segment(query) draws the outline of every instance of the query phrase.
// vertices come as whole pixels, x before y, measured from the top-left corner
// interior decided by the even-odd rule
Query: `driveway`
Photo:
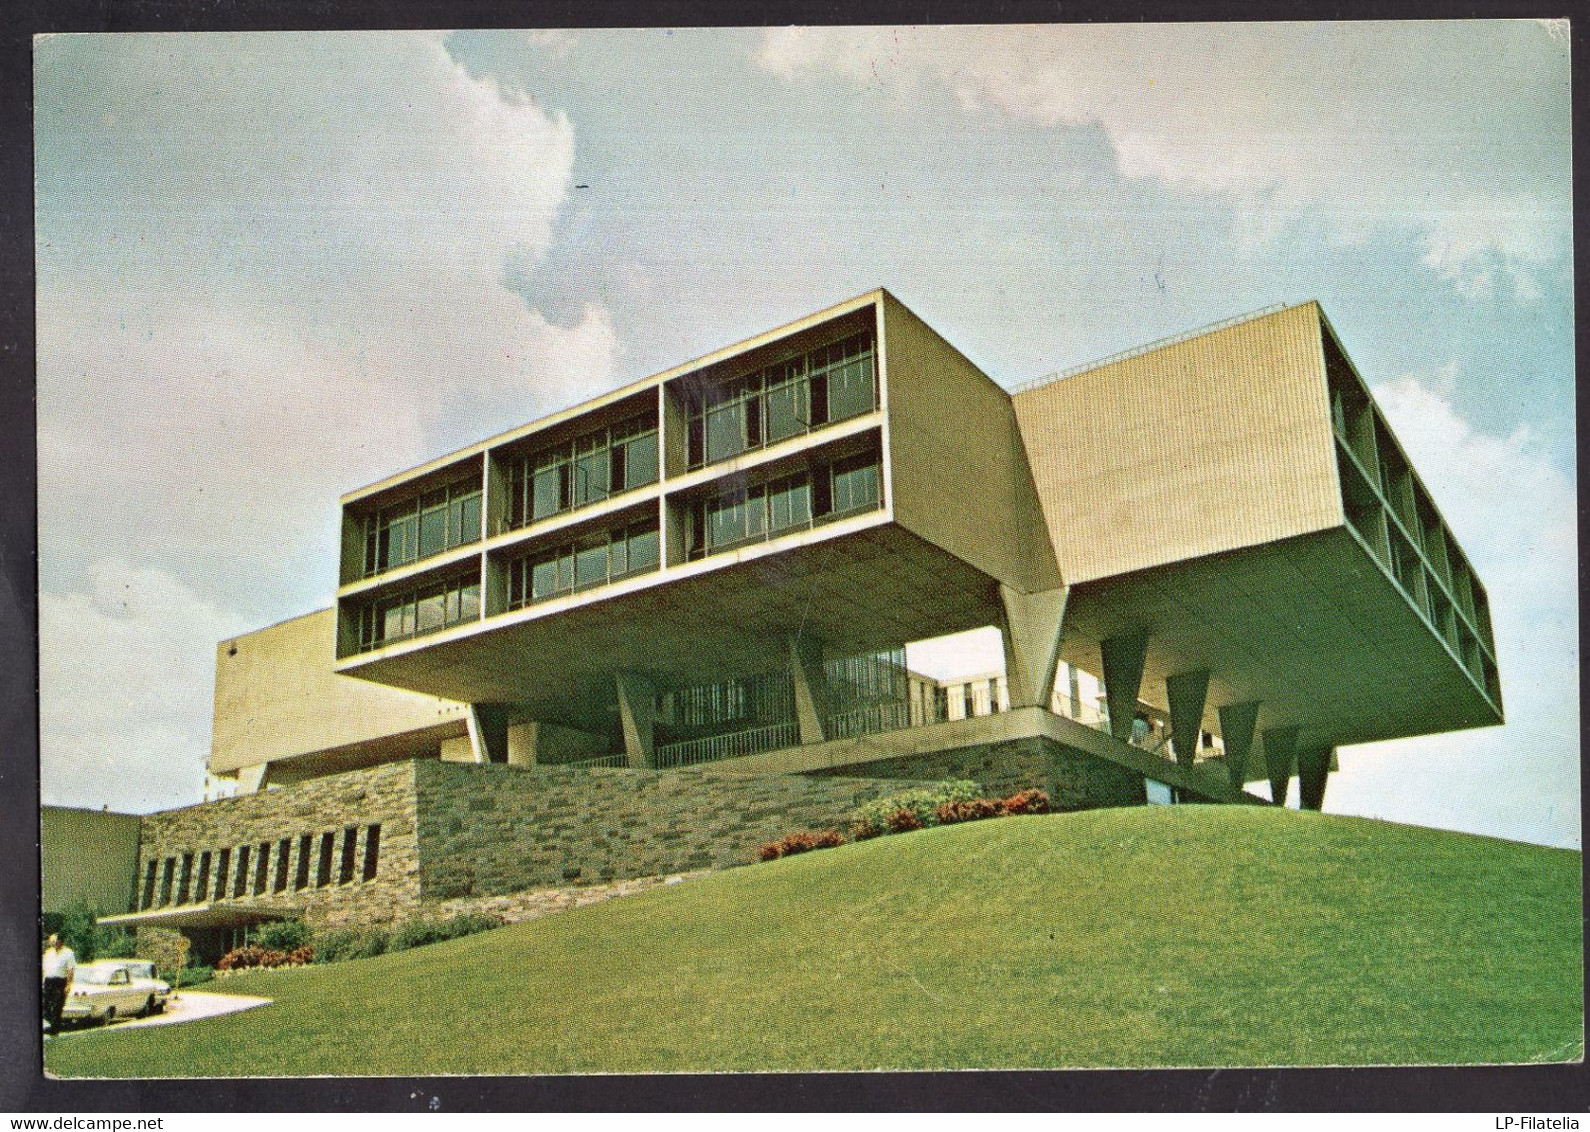
[[[121,1030],[134,1027],[165,1025],[185,1022],[237,1012],[268,1004],[273,1000],[261,997],[192,991],[181,991],[180,996],[171,998],[162,1013],[143,1018],[133,1018],[115,1021],[104,1027],[94,1027],[94,1030]],[[94,1032],[91,1030],[81,1030],[77,1032]]]

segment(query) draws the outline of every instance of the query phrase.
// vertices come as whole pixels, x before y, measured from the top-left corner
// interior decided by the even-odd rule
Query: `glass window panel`
[[[830,370],[828,381],[828,415],[830,420],[836,421],[871,411],[874,407],[873,400],[872,367],[870,358],[864,358]]]
[[[532,491],[532,517],[537,520],[552,515],[563,509],[563,496],[562,485],[567,466],[561,465],[538,469],[535,473]]]
[[[626,537],[621,534],[614,538],[610,546],[609,575],[614,577],[627,573],[629,568],[628,557],[628,543]]]
[[[578,458],[574,466],[571,498],[574,506],[605,499],[609,493],[609,451],[604,448],[599,451],[587,454]]]
[[[608,544],[604,539],[602,542],[583,545],[575,553],[575,586],[582,587],[597,584],[605,580],[607,576],[608,560]]]
[[[624,445],[624,488],[633,488],[654,482],[657,478],[657,436],[654,432],[646,436],[630,441]]]
[[[450,538],[450,545],[458,545],[478,540],[480,535],[481,513],[481,495],[477,491],[455,501],[453,505]]]
[[[717,502],[709,505],[707,516],[707,537],[709,546],[723,545],[740,539],[744,534],[744,516],[745,506],[743,498]]]
[[[535,563],[532,569],[532,600],[544,600],[558,591],[558,561],[554,557]]]
[[[393,640],[406,635],[404,619],[407,608],[407,602],[399,602],[386,606],[383,612],[380,640]]]
[[[804,432],[807,426],[808,413],[805,406],[806,384],[802,382],[784,384],[769,390],[766,399],[766,432],[768,444]]]
[[[419,557],[426,557],[438,553],[447,547],[446,506],[427,510],[421,514],[419,522]]]
[[[745,449],[745,415],[743,402],[730,405],[710,410],[706,418],[706,458],[708,462],[714,462],[734,456]]]
[[[463,586],[459,591],[458,614],[457,620],[464,621],[479,619],[480,614],[480,588],[478,582]]]
[[[420,633],[431,632],[441,628],[446,623],[445,594],[444,590],[420,596],[417,603],[416,631]]]
[[[788,481],[770,487],[769,498],[770,523],[773,530],[779,530],[806,525],[810,519],[810,484],[804,480]]]
[[[845,468],[835,467],[833,475],[833,511],[838,512],[873,508],[877,503],[877,467],[869,463]]]
[[[657,566],[659,559],[659,542],[657,529],[653,527],[637,530],[632,529],[628,543],[628,552],[629,568],[633,570],[647,569]]]
[[[747,537],[755,537],[760,535],[766,530],[766,508],[765,489],[759,489],[747,497],[745,508],[745,532]]]

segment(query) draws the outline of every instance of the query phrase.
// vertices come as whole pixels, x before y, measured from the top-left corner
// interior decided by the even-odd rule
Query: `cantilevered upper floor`
[[[986,625],[1003,631],[1009,708],[1051,708],[1061,664],[1100,676],[1108,694],[1105,725],[1125,739],[1135,714],[1148,713],[1187,760],[1219,749],[1236,784],[1348,744],[1499,722],[1500,689],[1486,593],[1317,304],[1307,302],[1156,344],[1010,394],[888,293],[880,289],[345,495],[333,671],[471,708],[437,719],[455,745],[506,723],[562,735],[567,750],[650,765],[651,726],[672,711],[727,727],[753,699],[772,714],[755,720],[761,744],[832,739],[819,717],[834,681],[873,686],[904,643]],[[877,719],[908,719],[908,713],[866,703]]]

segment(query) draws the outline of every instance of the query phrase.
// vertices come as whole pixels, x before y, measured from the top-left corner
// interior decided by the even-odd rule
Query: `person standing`
[[[63,1008],[76,967],[76,960],[73,951],[62,943],[58,935],[52,933],[48,938],[42,961],[43,989],[43,1007],[45,1023],[52,1034],[59,1030]]]

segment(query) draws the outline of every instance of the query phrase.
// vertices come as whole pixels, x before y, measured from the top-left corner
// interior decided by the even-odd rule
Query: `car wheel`
[[[139,1016],[142,1017],[147,1017],[155,1013],[156,1004],[154,995],[149,995]]]
[[[102,1024],[108,1025],[115,1019],[116,1013],[116,1008],[109,1005],[101,1019]]]

